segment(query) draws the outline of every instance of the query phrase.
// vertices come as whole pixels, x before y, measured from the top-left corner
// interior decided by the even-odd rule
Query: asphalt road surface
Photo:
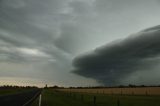
[[[33,101],[41,94],[41,90],[37,89],[36,90],[28,91],[20,93],[10,95],[0,96],[0,106],[30,106]]]

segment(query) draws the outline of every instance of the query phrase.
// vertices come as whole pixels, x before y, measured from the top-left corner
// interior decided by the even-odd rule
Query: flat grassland
[[[96,91],[94,92],[95,93],[88,91],[90,92],[86,91],[89,89],[82,89],[86,92],[81,92],[79,90],[81,89],[59,89],[55,90],[51,89],[44,89],[42,93],[42,97],[41,106],[160,106],[160,95],[156,94],[157,95],[151,95],[144,93],[146,95],[139,95],[141,94],[136,95],[118,94],[113,93],[111,94],[107,94],[103,92],[101,93],[97,93],[97,90],[100,90],[98,89],[92,89]],[[33,105],[31,106],[38,106],[38,98]],[[79,92],[75,92],[75,90],[78,90]],[[111,89],[114,91],[112,87]],[[71,91],[74,90],[74,92]]]

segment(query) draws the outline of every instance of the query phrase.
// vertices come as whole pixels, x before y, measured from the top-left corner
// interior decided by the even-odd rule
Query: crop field
[[[160,95],[130,95],[112,94],[94,93],[88,92],[90,93],[84,92],[67,92],[61,89],[56,90],[50,89],[46,89],[42,91],[41,106],[160,106]],[[32,106],[38,106],[38,98],[33,104]],[[99,89],[95,89],[93,90],[97,90]]]
[[[136,87],[134,88],[103,88],[87,89],[58,89],[59,91],[72,92],[88,93],[92,93],[103,94],[113,94],[128,95],[160,95],[160,87]]]

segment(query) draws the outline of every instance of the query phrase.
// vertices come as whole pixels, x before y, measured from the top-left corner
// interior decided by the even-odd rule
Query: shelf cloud
[[[96,49],[95,50],[80,56],[76,57],[73,62],[74,69],[73,72],[79,75],[81,75],[87,77],[93,78],[106,85],[113,85],[120,84],[120,82],[131,74],[138,71],[139,72],[150,69],[154,69],[154,67],[160,64],[160,26],[155,26],[157,27],[150,28],[139,32],[128,37],[127,38],[118,40],[105,45]],[[147,77],[145,80],[148,81]],[[147,74],[146,72],[144,75]],[[153,79],[148,79],[151,80]]]

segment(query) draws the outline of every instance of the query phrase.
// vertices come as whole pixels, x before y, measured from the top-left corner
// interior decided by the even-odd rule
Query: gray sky
[[[102,85],[133,84],[157,84],[160,79],[159,63],[159,56],[160,52],[158,43],[160,42],[159,33],[160,27],[158,26],[160,22],[160,0],[0,0],[0,85],[7,84],[30,85],[35,85],[42,86],[46,84],[53,85],[55,84],[65,86],[85,86]],[[133,59],[130,52],[135,53],[136,60]],[[146,56],[139,57],[140,53]],[[152,29],[143,30],[150,27]],[[150,38],[156,42],[151,42]],[[114,53],[110,57],[109,53]],[[122,54],[126,54],[126,56],[121,56]],[[138,46],[136,42],[140,42]],[[101,55],[96,56],[97,53]],[[89,61],[93,59],[93,62]],[[97,66],[95,69],[94,65]],[[139,49],[135,48],[139,47]]]

